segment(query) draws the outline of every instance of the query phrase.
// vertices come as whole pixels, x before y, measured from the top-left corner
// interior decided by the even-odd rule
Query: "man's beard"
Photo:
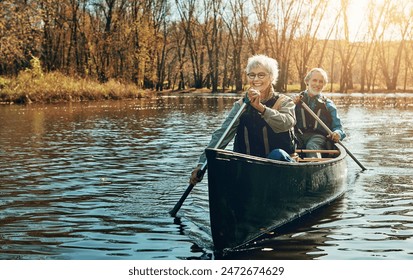
[[[311,87],[309,87],[308,91],[311,96],[315,96],[321,93],[322,91],[322,89],[318,91],[317,91]]]

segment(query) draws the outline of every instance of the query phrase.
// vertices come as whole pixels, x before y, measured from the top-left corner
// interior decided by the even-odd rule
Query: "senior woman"
[[[273,88],[278,78],[278,64],[276,60],[264,55],[256,55],[249,58],[246,69],[246,74],[248,78],[249,88],[246,94],[249,105],[234,124],[232,128],[222,142],[220,148],[224,148],[235,136],[234,147],[234,151],[240,153],[290,162],[295,161],[289,156],[295,152],[294,134],[295,116],[295,105],[292,99],[282,94],[276,93]],[[234,103],[233,107],[221,127],[213,133],[208,147],[214,147],[228,127],[246,99],[247,98],[243,98]],[[191,174],[190,183],[194,185],[203,179],[197,176],[198,172],[206,159],[205,153],[202,153],[199,160],[198,165]]]

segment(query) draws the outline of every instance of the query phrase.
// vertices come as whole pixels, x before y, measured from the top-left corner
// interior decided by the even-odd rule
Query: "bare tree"
[[[408,31],[405,50],[404,68],[404,72],[403,91],[407,91],[409,83],[412,84],[413,78],[413,62],[412,64],[413,58],[413,29],[410,29],[410,31]]]
[[[207,78],[207,88],[210,84],[212,88],[212,92],[218,92],[219,74],[219,62],[220,54],[219,56],[220,43],[218,40],[221,35],[222,31],[222,27],[223,23],[220,17],[222,6],[222,0],[204,0],[205,13],[204,18],[205,21],[203,26],[205,31],[203,33],[207,51],[209,64]]]
[[[340,92],[344,92],[347,93],[349,89],[353,89],[353,81],[352,72],[353,64],[357,54],[360,44],[356,43],[352,43],[350,40],[349,27],[348,18],[348,14],[349,0],[341,0],[341,11],[343,22],[342,30],[344,30],[344,39],[337,44],[339,55],[341,59],[341,64],[340,87]]]
[[[252,2],[255,12],[258,16],[258,28],[257,32],[258,37],[256,41],[259,42],[257,50],[277,59],[280,69],[278,82],[276,86],[276,90],[282,92],[286,91],[288,82],[289,68],[291,57],[291,53],[295,36],[300,25],[302,15],[302,9],[304,4],[304,0],[295,1],[289,0],[282,0],[278,1],[270,0],[257,0]]]
[[[231,70],[235,85],[235,91],[242,91],[243,89],[243,49],[245,37],[245,31],[247,27],[248,23],[246,13],[245,0],[235,0],[230,2],[229,7],[229,14],[223,19],[226,25],[228,30],[228,35],[231,41],[232,48],[232,52],[231,56],[232,60],[232,65]]]
[[[387,2],[383,5],[379,5],[372,0],[370,0],[368,6],[368,17],[367,15],[368,23],[368,30],[365,36],[363,49],[363,54],[361,57],[361,64],[360,87],[360,91],[364,93],[366,84],[367,82],[367,90],[370,90],[375,72],[377,68],[373,62],[376,49],[374,46],[376,46],[377,36],[378,31],[379,27],[384,15],[384,13],[389,2]],[[371,66],[368,70],[369,61]]]
[[[380,62],[382,73],[384,77],[387,89],[392,91],[396,89],[401,67],[401,60],[406,44],[406,36],[411,29],[412,25],[413,14],[411,13],[406,14],[405,10],[408,4],[407,2],[399,3],[391,3],[391,5],[387,6],[386,17],[382,26],[382,31],[379,36],[380,44],[378,51],[379,62]],[[386,30],[393,27],[398,31],[396,34],[398,38],[386,38]],[[392,59],[394,63],[390,63]],[[389,34],[395,34],[393,32]]]
[[[110,59],[109,52],[111,36],[112,24],[113,19],[115,10],[115,5],[117,0],[104,0],[106,1],[92,2],[95,9],[95,18],[91,18],[92,25],[93,29],[94,40],[92,41],[92,45],[94,42],[94,50],[91,54],[94,64],[97,75],[100,82],[104,82],[108,80],[108,68],[110,63]],[[103,27],[101,23],[100,19],[104,19]]]
[[[303,91],[306,87],[303,78],[309,69],[316,66],[321,67],[321,62],[324,56],[327,43],[333,31],[338,19],[338,15],[336,18],[326,31],[326,38],[324,42],[318,39],[319,38],[320,26],[321,28],[325,17],[329,2],[325,0],[320,1],[310,1],[308,5],[306,5],[304,12],[305,17],[297,31],[299,37],[294,40],[295,49],[294,58],[299,78],[300,76],[300,86]],[[312,54],[319,56],[318,65],[310,65],[310,58],[314,55]],[[316,54],[314,52],[318,44],[322,45],[321,52]]]
[[[205,52],[202,46],[202,37],[198,36],[202,33],[198,19],[202,17],[198,14],[199,10],[197,8],[199,3],[195,0],[182,1],[176,0],[176,4],[181,20],[184,24],[185,44],[187,45],[192,65],[192,71],[194,82],[193,86],[198,89],[203,87],[204,73],[204,68]]]
[[[159,0],[155,1],[148,1],[148,10],[150,11],[152,28],[154,41],[154,46],[151,53],[153,53],[150,57],[156,57],[156,61],[152,64],[156,65],[156,90],[162,91],[164,87],[164,83],[166,75],[165,68],[166,70],[166,60],[167,52],[169,49],[168,45],[167,25],[169,24],[168,19],[168,14],[169,6],[167,0]]]
[[[63,35],[64,32],[63,27],[64,23],[59,16],[59,12],[61,3],[54,3],[50,1],[40,1],[39,4],[42,11],[43,29],[42,48],[42,52],[41,59],[44,63],[47,71],[51,71],[61,69],[62,65],[63,58],[61,54],[64,49],[64,45],[63,47],[60,42],[64,42]]]
[[[176,55],[176,59],[177,67],[174,75],[173,81],[174,79],[173,85],[178,78],[178,90],[182,90],[185,89],[185,70],[186,72],[185,66],[187,61],[186,57],[187,45],[185,44],[186,40],[185,41],[185,36],[181,36],[183,32],[185,23],[183,22],[174,22],[170,28],[169,33],[171,40],[173,50]],[[173,63],[173,60],[170,62]]]

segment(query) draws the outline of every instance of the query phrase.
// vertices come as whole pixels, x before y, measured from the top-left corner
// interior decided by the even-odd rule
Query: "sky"
[[[362,24],[365,19],[365,16],[367,12],[367,8],[369,0],[351,0],[350,2],[350,6],[348,12],[349,26],[350,38],[356,39],[357,35],[357,31],[360,29],[360,25]],[[381,3],[379,2],[383,2],[379,0],[375,2]],[[361,29],[358,33],[363,33]]]
[[[368,5],[371,0],[349,0],[349,7],[347,13],[348,18],[349,30],[350,41],[356,41],[363,40],[367,32],[367,17],[370,12]],[[399,10],[404,8],[405,14],[404,16],[408,15],[409,11],[408,9],[413,9],[413,4],[412,0],[391,0],[391,3],[396,4],[396,6]],[[400,40],[400,27],[393,26],[386,28],[385,38],[389,40]],[[380,7],[386,0],[372,0],[375,5],[374,9],[375,15],[376,15],[378,19]],[[341,6],[340,4],[340,0],[332,0],[329,4],[332,4],[331,9],[335,10],[330,14],[335,15],[337,11]],[[326,37],[322,32],[320,35],[321,38]]]

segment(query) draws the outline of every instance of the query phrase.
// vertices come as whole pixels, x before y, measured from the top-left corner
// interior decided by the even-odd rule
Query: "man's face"
[[[308,82],[308,91],[311,96],[313,96],[317,95],[321,93],[325,85],[325,82],[323,77],[320,72],[314,71],[316,72],[313,72],[309,81]]]

